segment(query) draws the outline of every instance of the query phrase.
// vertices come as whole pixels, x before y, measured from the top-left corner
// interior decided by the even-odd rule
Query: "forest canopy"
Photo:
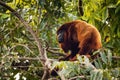
[[[120,78],[120,61],[119,63],[120,57],[120,24],[119,26],[120,18],[120,0],[0,0],[0,79],[3,80],[13,80],[19,78],[19,80],[23,79],[24,80],[47,80],[45,79],[52,80],[84,80],[82,79],[89,80],[119,80]],[[74,21],[72,20],[81,20],[85,21],[90,24],[94,25],[100,32],[102,39],[103,48],[93,53],[96,54],[100,54],[100,57],[94,60],[89,59],[85,56],[77,56],[78,61],[58,61],[59,58],[65,55],[62,49],[60,48],[56,39],[56,32],[59,27],[63,24],[70,21]],[[57,72],[58,76],[51,76],[50,71],[56,67],[60,69]]]

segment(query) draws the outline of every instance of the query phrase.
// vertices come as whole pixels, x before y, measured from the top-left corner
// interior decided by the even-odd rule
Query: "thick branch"
[[[38,61],[40,59],[37,57],[19,57],[16,59],[21,60],[25,60],[34,61]],[[112,59],[115,60],[120,60],[120,57],[116,56],[112,56]],[[55,61],[56,60],[57,62],[57,59],[47,59],[51,61]],[[9,56],[9,58],[13,58],[13,56]],[[63,56],[62,54],[61,56]],[[60,54],[61,54],[61,53],[60,52]],[[44,59],[43,58],[43,60],[44,60]]]
[[[38,61],[40,59],[38,57],[19,57],[15,59],[21,60],[25,61],[24,60],[34,61]],[[46,59],[50,61],[55,61],[56,60],[57,62],[57,59]],[[7,58],[13,58],[15,56],[10,56]],[[41,59],[43,61],[45,59]]]

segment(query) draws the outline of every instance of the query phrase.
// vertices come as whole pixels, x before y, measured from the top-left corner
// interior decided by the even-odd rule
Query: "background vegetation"
[[[95,53],[99,53],[101,57],[92,62],[96,65],[92,66],[91,61],[85,57],[78,57],[78,61],[74,62],[65,61],[61,62],[54,61],[52,65],[52,69],[56,66],[57,66],[62,69],[58,70],[59,77],[55,77],[53,78],[67,80],[67,79],[72,80],[76,79],[77,80],[81,80],[85,79],[90,80],[119,80],[120,78],[120,61],[119,63],[120,57],[119,59],[120,53],[120,27],[119,23],[120,19],[120,0],[2,0],[4,2],[19,13],[24,20],[29,24],[34,33],[38,38],[44,50],[47,51],[47,57],[51,59],[56,59],[60,57],[60,52],[61,54],[62,50],[58,48],[58,44],[56,38],[56,31],[59,26],[66,22],[78,19],[83,20],[97,27],[100,32],[102,37],[103,49],[100,50]],[[30,30],[26,28],[24,23],[15,16],[15,14],[10,11],[4,6],[0,4],[0,79],[3,80],[9,79],[12,80],[19,78],[21,80],[34,80],[43,79],[44,67],[41,63],[43,61],[38,59],[41,57],[41,56],[39,52],[38,45]],[[48,78],[52,80],[53,76],[50,75]]]

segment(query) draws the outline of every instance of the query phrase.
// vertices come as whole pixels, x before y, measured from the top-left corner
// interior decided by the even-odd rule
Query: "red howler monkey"
[[[76,21],[69,22],[62,25],[57,31],[57,38],[60,45],[64,52],[66,53],[70,51],[72,53],[70,54],[63,59],[61,60],[71,60],[75,58],[76,54],[83,55],[91,55],[89,56],[93,55],[91,53],[96,50],[97,50],[102,47],[101,38],[99,31],[96,29],[97,28],[89,24],[84,21],[78,20],[74,20]]]

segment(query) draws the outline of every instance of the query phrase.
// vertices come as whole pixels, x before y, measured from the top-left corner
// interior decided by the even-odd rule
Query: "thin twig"
[[[87,77],[91,77],[89,76],[76,76],[69,79],[70,80],[77,80],[75,79],[79,78],[83,80],[87,78]]]
[[[112,59],[120,60],[120,57],[118,56],[112,56]]]

